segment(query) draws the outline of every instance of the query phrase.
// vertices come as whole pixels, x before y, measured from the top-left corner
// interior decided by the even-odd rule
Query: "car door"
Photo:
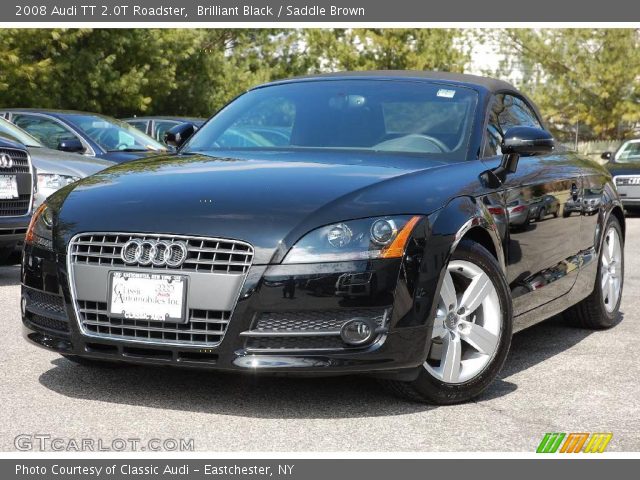
[[[58,149],[60,141],[74,138],[78,139],[81,143],[86,145],[87,144],[69,128],[60,122],[47,116],[27,113],[13,113],[11,117],[12,123],[26,131],[39,140],[47,147],[53,149]]]
[[[505,244],[508,282],[511,290],[515,317],[566,294],[572,287],[578,274],[579,258],[580,215],[564,215],[563,205],[577,197],[581,189],[580,169],[565,155],[553,153],[544,155],[524,156],[520,158],[517,170],[514,174],[509,174],[502,187],[509,225]],[[493,168],[499,164],[501,157],[500,145],[504,134],[510,127],[523,126],[542,128],[542,124],[537,114],[525,99],[514,93],[508,92],[494,95],[488,117],[483,151],[484,162]]]

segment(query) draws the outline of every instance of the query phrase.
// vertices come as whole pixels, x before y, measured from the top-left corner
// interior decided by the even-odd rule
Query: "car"
[[[560,205],[557,199],[552,195],[543,195],[545,196],[538,197],[531,200],[530,205],[531,218],[540,221],[544,220],[549,215],[553,215],[553,217],[558,217],[560,210]]]
[[[159,142],[164,143],[164,136],[167,131],[176,126],[188,123],[192,124],[197,128],[201,127],[207,119],[195,117],[158,116],[141,116],[122,119],[125,122],[143,132],[154,139]]]
[[[8,109],[0,110],[0,115],[33,136],[48,148],[102,159],[116,163],[120,163],[140,158],[156,155],[167,151],[166,147],[126,123],[104,115],[70,110],[30,109]]]
[[[628,209],[636,209],[640,208],[640,138],[629,140],[623,143],[615,153],[611,152],[604,152],[601,158],[607,161],[606,167],[614,177],[614,181],[623,204]]]
[[[28,151],[23,145],[0,136],[0,264],[5,264],[23,240],[31,218],[33,198],[33,192],[35,188],[32,163]]]
[[[37,208],[45,199],[58,189],[110,166],[115,163],[106,160],[63,152],[47,148],[35,138],[3,118],[0,118],[0,136],[21,144],[25,146],[30,155],[32,163],[36,173],[36,189],[34,193],[33,208]]]
[[[24,335],[32,343],[61,354],[74,362],[91,365],[112,362],[198,367],[245,373],[314,375],[361,374],[378,376],[393,391],[413,400],[438,404],[463,403],[481,394],[496,377],[507,357],[513,333],[562,312],[569,322],[587,328],[609,328],[616,325],[623,285],[625,220],[621,203],[607,169],[578,155],[554,150],[554,141],[532,102],[509,83],[475,76],[438,72],[383,71],[328,74],[277,81],[254,88],[231,102],[188,139],[177,126],[166,138],[180,148],[175,154],[117,165],[55,192],[35,214],[24,249],[22,298]],[[534,198],[544,192],[563,202],[578,197],[585,188],[602,190],[597,214],[552,218],[520,231],[499,229],[489,207],[501,216],[508,212],[506,200]],[[228,133],[254,132],[257,126],[289,133],[288,143],[247,147],[240,135],[237,146],[218,143]]]
[[[532,218],[530,210],[529,202],[528,202],[521,198],[517,198],[507,204],[507,208],[510,227],[521,228],[526,227],[530,222]]]

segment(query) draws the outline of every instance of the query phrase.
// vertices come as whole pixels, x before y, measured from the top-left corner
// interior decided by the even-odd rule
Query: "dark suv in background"
[[[34,183],[33,169],[28,152],[22,145],[0,138],[0,264],[4,264],[17,247],[23,240],[30,220],[32,207]]]

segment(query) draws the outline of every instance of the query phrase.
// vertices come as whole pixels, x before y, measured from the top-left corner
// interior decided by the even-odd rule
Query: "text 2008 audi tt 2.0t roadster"
[[[308,375],[374,373],[407,398],[443,404],[465,401],[479,394],[496,377],[506,358],[513,332],[564,311],[570,321],[587,328],[607,328],[616,322],[622,291],[625,221],[619,199],[607,170],[574,154],[558,152],[533,103],[507,83],[472,76],[421,72],[358,72],[279,81],[252,89],[229,104],[190,138],[177,128],[166,138],[181,147],[176,154],[117,165],[60,190],[36,211],[26,238],[22,277],[22,310],[26,338],[82,364],[114,361],[210,368],[254,373],[294,373]],[[509,221],[509,204],[528,205],[546,196],[556,199],[559,213],[513,229]],[[597,213],[563,216],[563,206],[586,196],[598,193]]]

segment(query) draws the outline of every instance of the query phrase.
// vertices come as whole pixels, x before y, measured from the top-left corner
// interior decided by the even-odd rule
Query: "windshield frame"
[[[360,154],[383,155],[396,155],[421,158],[439,158],[451,163],[463,161],[474,158],[472,153],[475,133],[479,120],[478,116],[482,109],[483,99],[482,91],[471,84],[467,84],[435,79],[370,77],[322,77],[279,81],[258,86],[239,95],[222,108],[191,136],[177,152],[181,154],[207,154],[212,155],[219,151],[227,153],[235,151],[242,152],[262,151],[269,152],[301,152],[310,151],[331,153],[332,152],[356,152]],[[418,85],[426,85],[468,91],[473,97],[473,102],[466,114],[466,122],[459,141],[460,147],[451,152],[435,153],[416,151],[401,151],[354,147],[291,146],[247,147],[223,147],[193,150],[193,141],[200,135],[204,135],[205,127],[213,123],[238,100],[253,92],[261,90],[286,86],[315,83],[326,83],[328,82],[364,82],[402,83]],[[232,128],[230,123],[225,130]]]
[[[99,142],[92,136],[77,122],[76,117],[92,117],[99,121],[103,121],[126,132],[127,134],[132,136],[137,142],[153,146],[157,148],[140,149],[139,151],[152,151],[161,153],[169,151],[167,147],[134,127],[123,121],[100,114],[86,112],[74,112],[70,113],[65,113],[60,115],[61,118],[80,132],[101,149],[106,152],[117,152],[132,151],[125,149],[110,149]]]

